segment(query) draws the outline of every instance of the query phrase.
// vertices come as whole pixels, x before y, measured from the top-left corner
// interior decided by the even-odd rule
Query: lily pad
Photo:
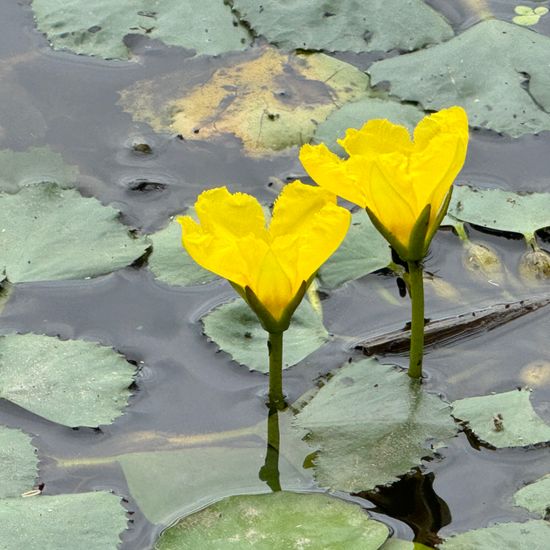
[[[66,49],[76,53],[102,57],[106,59],[127,59],[131,54],[122,39],[129,34],[141,34],[168,44],[195,50],[199,54],[216,55],[228,51],[245,49],[250,43],[249,33],[233,16],[229,7],[221,0],[166,0],[154,2],[147,0],[95,0],[89,3],[78,0],[33,0],[32,5],[38,29],[45,34],[55,50]]]
[[[374,63],[369,70],[373,85],[386,80],[390,85],[390,93],[404,100],[417,101],[425,110],[437,110],[454,105],[461,105],[468,114],[470,125],[490,129],[516,137],[550,129],[550,68],[548,64],[548,53],[550,49],[550,38],[510,23],[492,19],[479,23],[447,42],[412,54],[394,57]]]
[[[349,280],[356,279],[374,271],[388,266],[392,260],[390,248],[385,240],[375,228],[364,210],[359,210],[352,215],[352,222],[346,237],[338,249],[321,268],[318,274],[323,286],[327,288],[334,288]]]
[[[450,406],[438,397],[422,390],[421,386],[395,367],[379,364],[375,359],[367,359],[341,367],[296,417],[296,425],[309,431],[308,443],[319,446],[319,453],[315,461],[316,477],[319,483],[332,489],[353,492],[368,490],[378,485],[390,484],[413,468],[420,465],[423,458],[433,456],[435,448],[445,441],[455,436],[457,431],[451,416]]]
[[[120,542],[119,534],[127,528],[126,512],[120,503],[121,498],[107,492],[97,492],[48,496],[41,495],[33,497],[0,499],[0,523],[2,527],[2,538],[0,542],[0,549],[5,550],[19,549],[32,550],[73,550],[83,548],[90,550],[116,550]]]
[[[135,368],[113,349],[90,342],[75,340],[62,341],[54,337],[32,334],[19,335],[0,336],[0,396],[52,421],[71,426],[96,426],[110,423],[122,413],[130,394],[128,387],[134,380]]]
[[[349,64],[322,54],[285,55],[272,48],[262,48],[234,59],[231,65],[216,69],[207,82],[185,87],[186,73],[176,72],[154,81],[141,81],[121,93],[121,104],[138,122],[146,122],[156,130],[176,133],[189,140],[206,139],[232,134],[241,139],[247,152],[254,154],[268,153],[304,143],[310,140],[318,124],[343,104],[367,95],[368,77],[358,69]]]
[[[550,441],[550,426],[543,421],[535,412],[530,402],[530,392],[526,390],[515,390],[509,392],[484,396],[465,398],[452,403],[453,411],[455,417],[468,423],[471,430],[483,441],[497,448],[521,447]]]
[[[516,505],[525,508],[531,512],[536,514],[543,518],[546,518],[550,512],[550,474],[547,475],[524,487],[515,493],[514,500]]]
[[[335,141],[344,137],[348,128],[360,128],[363,124],[372,119],[388,119],[394,123],[408,127],[411,132],[419,121],[423,118],[424,112],[415,106],[404,104],[394,101],[368,97],[347,104],[330,114],[325,121],[320,124],[316,130],[313,139],[313,143],[325,143],[330,150],[341,156],[345,156],[345,150]]]
[[[470,531],[452,536],[439,545],[440,550],[494,550],[498,549],[515,550],[547,550],[550,534],[550,523],[542,520],[534,520],[523,523],[500,523],[490,527]]]
[[[168,284],[185,286],[209,283],[218,278],[216,275],[200,267],[189,255],[182,245],[181,236],[181,225],[173,219],[167,227],[150,236],[153,246],[153,251],[148,260],[149,267],[157,279]]]
[[[50,183],[55,182],[58,186],[63,188],[72,187],[79,173],[77,167],[64,164],[62,156],[46,147],[36,147],[19,153],[8,149],[0,150],[0,192],[16,193],[20,188],[33,184],[46,182]]]
[[[17,429],[10,429],[0,425],[0,502],[7,497],[18,497],[23,493],[33,488],[37,473],[37,462],[36,449],[32,446],[31,437]]]
[[[243,300],[237,300],[232,302],[225,304],[211,312],[202,319],[205,334],[223,350],[231,355],[234,360],[254,370],[265,373],[269,372],[268,361],[267,341],[268,337],[267,333],[261,326],[257,317]],[[323,345],[328,339],[328,334],[319,316],[305,299],[294,314],[289,328],[284,335],[283,368],[287,368],[299,362]]]
[[[255,0],[232,0],[232,4],[240,17],[247,22],[256,33],[265,36],[271,43],[286,49],[296,49],[363,52],[380,50],[385,51],[393,49],[411,50],[450,39],[454,34],[448,22],[438,13],[421,0],[411,0],[407,2],[396,0],[328,0],[320,4],[306,0],[294,0],[290,2],[282,2],[278,0],[263,0],[260,4]]]
[[[524,234],[528,239],[539,229],[550,226],[550,193],[535,193],[521,194],[495,189],[488,189],[474,188],[462,185],[463,186],[455,186],[448,214],[462,221],[493,229]]]
[[[61,189],[57,184],[41,184],[24,187],[16,194],[0,193],[0,263],[10,281],[14,283],[90,277],[107,273],[126,266],[142,255],[148,246],[143,238],[135,238],[130,234],[129,229],[118,221],[118,211],[108,206],[102,206],[95,198],[84,198],[75,189]]]
[[[164,532],[155,546],[156,550],[178,550],[188,549],[215,550],[236,549],[281,550],[306,548],[378,550],[388,536],[390,530],[383,524],[370,518],[358,505],[349,503],[321,494],[300,494],[285,492],[277,492],[258,496],[234,496],[219,502],[200,512],[184,519]]]

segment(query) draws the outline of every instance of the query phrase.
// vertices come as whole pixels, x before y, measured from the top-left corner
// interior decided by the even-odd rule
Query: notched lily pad
[[[515,505],[525,508],[531,512],[536,514],[544,519],[548,519],[550,512],[550,473],[529,484],[517,491],[514,496]]]
[[[135,368],[111,348],[88,342],[77,340],[62,341],[54,337],[33,334],[17,335],[0,336],[0,396],[49,420],[70,426],[97,426],[110,423],[122,413],[130,394],[129,387],[134,380]]]
[[[182,245],[181,234],[181,225],[173,219],[167,227],[150,236],[153,246],[153,250],[148,261],[149,267],[158,280],[168,284],[185,286],[203,284],[216,280],[217,276],[199,266],[189,255]]]
[[[530,392],[526,390],[515,390],[508,392],[492,395],[465,398],[452,403],[453,415],[457,418],[468,423],[469,428],[483,441],[497,448],[520,447],[542,443],[550,441],[550,426],[543,421],[535,412],[530,402]]]
[[[350,228],[343,242],[337,250],[321,268],[318,274],[323,287],[334,288],[349,280],[356,279],[374,271],[388,266],[392,260],[390,248],[385,240],[375,228],[364,210],[359,210],[353,214]]]
[[[491,19],[479,23],[449,41],[421,51],[376,62],[369,69],[373,85],[387,80],[390,85],[390,93],[403,100],[416,101],[426,110],[437,110],[454,105],[461,105],[468,114],[470,125],[489,129],[516,137],[550,130],[550,70],[548,64],[548,53],[550,49],[550,38],[513,24]]]
[[[247,30],[235,20],[229,7],[221,0],[167,0],[152,2],[148,0],[94,0],[88,3],[77,0],[33,0],[32,5],[38,30],[46,34],[54,49],[66,49],[76,53],[102,57],[106,59],[127,59],[130,53],[122,39],[129,34],[138,34],[161,40],[165,43],[195,50],[199,54],[214,55],[229,51],[245,49],[251,41]]]
[[[547,550],[550,534],[550,523],[542,520],[534,520],[523,523],[499,523],[490,527],[470,531],[452,536],[439,545],[440,550],[494,550],[498,549],[515,550]]]
[[[389,484],[421,464],[423,458],[433,456],[434,450],[457,433],[456,427],[451,417],[450,406],[438,397],[422,390],[421,386],[395,367],[379,364],[375,359],[366,359],[342,367],[321,389],[296,417],[296,426],[309,431],[308,442],[320,449],[315,461],[316,477],[319,483],[332,489],[353,492],[368,490],[378,485]]]
[[[54,183],[34,185],[23,188],[16,194],[0,193],[0,265],[11,282],[15,283],[91,277],[107,273],[127,266],[143,254],[148,245],[144,239],[132,237],[128,228],[118,221],[119,212],[113,208],[103,205],[93,198],[84,198],[75,189],[63,189]]]
[[[48,550],[73,550],[83,548],[90,550],[116,550],[119,546],[120,540],[119,535],[127,528],[126,512],[120,502],[121,498],[104,491],[86,493],[49,496],[41,495],[33,497],[0,499],[0,523],[2,527],[2,538],[0,542],[0,549]]]
[[[267,345],[267,334],[260,324],[257,317],[243,300],[237,300],[232,302],[225,304],[211,312],[202,319],[205,334],[223,350],[231,355],[234,360],[254,370],[265,373],[269,372]],[[294,314],[289,328],[285,333],[284,337],[283,368],[287,368],[297,363],[322,346],[328,339],[328,334],[320,318],[310,305],[308,301],[304,300]]]
[[[0,192],[14,193],[23,187],[34,184],[55,182],[60,187],[65,188],[72,187],[79,173],[77,167],[64,164],[62,156],[46,147],[35,147],[22,152],[13,151],[8,149],[0,150]]]
[[[260,4],[255,0],[232,0],[232,4],[241,19],[247,22],[255,32],[266,37],[272,43],[286,49],[296,49],[363,52],[380,50],[387,51],[392,49],[411,50],[446,40],[453,36],[453,31],[448,22],[438,13],[421,0],[410,0],[406,2],[399,0],[326,0],[321,4],[307,0],[294,0],[290,2],[282,2],[278,0],[263,0]]]
[[[387,119],[393,122],[407,127],[411,132],[424,115],[423,111],[412,105],[403,104],[395,101],[371,97],[367,97],[348,103],[328,116],[326,120],[317,127],[313,137],[313,143],[325,143],[330,150],[344,158],[346,152],[335,140],[344,138],[347,128],[360,128],[368,121],[372,119]]]
[[[247,153],[262,154],[283,149],[308,142],[314,133],[316,126],[341,105],[367,95],[368,77],[351,65],[322,54],[284,55],[272,48],[263,48],[235,59],[232,65],[217,69],[206,83],[185,87],[186,73],[176,72],[154,81],[141,81],[122,92],[120,102],[136,121],[146,122],[156,130],[176,133],[189,140],[210,139],[231,133],[241,139]]]
[[[17,429],[11,429],[6,427],[0,426],[0,500],[9,497],[18,497],[23,493],[33,488],[37,473],[37,461],[36,450],[32,445],[30,436]]]
[[[377,550],[389,536],[389,529],[383,524],[370,518],[358,505],[344,502],[323,494],[299,494],[287,492],[276,492],[267,495],[251,496],[234,496],[219,502],[200,512],[184,519],[164,532],[155,546],[156,550],[196,549],[207,550],[237,549],[280,550],[314,548],[344,548],[352,550]]]

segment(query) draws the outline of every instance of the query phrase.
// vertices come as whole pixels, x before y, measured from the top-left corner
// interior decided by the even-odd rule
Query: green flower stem
[[[281,491],[279,464],[279,458],[280,436],[278,417],[278,410],[273,407],[269,407],[269,412],[267,426],[267,444],[266,455],[264,464],[259,473],[259,478],[267,484],[273,492]]]
[[[282,384],[283,339],[283,332],[270,332],[268,341],[269,359],[269,407],[278,410],[283,410],[286,406],[284,399]]]
[[[418,379],[422,378],[422,366],[424,342],[424,300],[423,271],[421,263],[416,261],[408,261],[409,277],[409,291],[411,299],[412,312],[410,346],[410,357],[408,374],[411,378]]]

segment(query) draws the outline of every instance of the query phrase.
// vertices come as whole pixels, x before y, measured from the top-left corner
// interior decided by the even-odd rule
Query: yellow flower
[[[468,139],[468,123],[465,111],[456,106],[425,117],[416,127],[413,141],[406,127],[393,124],[387,120],[370,120],[360,130],[348,129],[345,138],[337,141],[349,155],[345,161],[334,154],[323,144],[317,146],[305,145],[301,148],[300,159],[307,172],[318,185],[366,209],[373,222],[398,253],[403,260],[420,260],[425,256],[430,242],[447,209],[452,184],[464,164]]]
[[[255,198],[243,193],[232,194],[224,187],[203,191],[194,206],[200,223],[187,216],[177,217],[182,229],[182,244],[198,264],[228,280],[256,313],[268,332],[281,332],[287,329],[292,314],[298,305],[317,270],[337,248],[345,236],[350,223],[350,212],[336,205],[336,196],[329,191],[295,181],[284,188],[274,205],[272,218],[268,227],[261,206]]]

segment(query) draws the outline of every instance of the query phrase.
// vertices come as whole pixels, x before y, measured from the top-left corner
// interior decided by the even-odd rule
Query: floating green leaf
[[[62,189],[54,183],[27,186],[15,194],[0,193],[0,264],[12,283],[81,278],[100,275],[126,266],[142,255],[147,247],[145,240],[132,237],[127,227],[118,222],[118,210],[102,205],[94,198],[84,198],[74,189]]]
[[[364,210],[360,210],[352,215],[352,222],[346,238],[338,249],[322,267],[318,273],[323,287],[334,288],[350,280],[358,278],[377,270],[388,266],[392,260],[391,251],[386,241],[375,228]]]
[[[320,4],[306,0],[296,0],[284,2],[277,0],[263,0],[260,4],[255,0],[232,0],[232,4],[240,17],[248,23],[255,32],[266,37],[272,43],[286,49],[295,49],[360,52],[381,50],[386,51],[393,49],[411,50],[446,40],[453,36],[452,29],[445,19],[421,0],[410,0],[405,3],[399,0],[327,0]]]
[[[85,548],[89,550],[116,550],[120,542],[119,534],[126,529],[127,523],[126,511],[122,508],[119,497],[107,492],[91,492],[89,493],[48,496],[41,495],[33,497],[0,499],[0,523],[2,527],[2,537],[0,541],[0,549],[5,550],[21,549],[30,550],[72,550]]]
[[[431,550],[431,548],[417,542],[411,542],[399,539],[394,538],[392,537],[385,542],[380,548],[380,550]]]
[[[374,63],[369,70],[373,85],[387,80],[390,84],[390,93],[404,100],[418,101],[425,110],[436,110],[453,105],[461,105],[467,112],[471,126],[477,126],[509,134],[514,137],[550,129],[550,71],[548,67],[549,38],[513,24],[493,19],[481,22],[445,43],[408,55],[399,56]]]
[[[260,324],[256,316],[244,301],[238,300],[223,305],[210,313],[203,318],[204,332],[211,339],[224,351],[230,354],[234,360],[254,370],[268,373],[267,334]],[[284,340],[283,368],[287,368],[299,362],[321,346],[328,340],[328,334],[319,317],[305,299],[293,315],[290,327],[285,333]]]
[[[184,286],[202,284],[215,280],[217,276],[199,266],[189,255],[182,245],[181,236],[181,225],[173,219],[167,227],[150,236],[153,246],[153,251],[149,259],[149,267],[157,279],[168,284]]]
[[[123,41],[124,35],[139,34],[161,40],[167,44],[196,50],[199,54],[215,55],[228,51],[246,49],[250,40],[247,30],[235,20],[229,7],[221,0],[164,0],[160,3],[147,0],[95,0],[89,3],[78,0],[33,0],[32,5],[38,29],[46,34],[54,49],[67,49],[79,54],[93,55],[109,59],[124,59],[129,57],[129,52]]]
[[[234,496],[217,503],[202,511],[181,521],[163,533],[156,545],[155,550],[217,550],[234,549],[281,550],[311,548],[358,550],[378,550],[390,532],[385,525],[370,518],[358,505],[349,503],[321,494],[300,494],[285,492],[277,492],[258,496]]]
[[[508,392],[484,396],[465,398],[452,403],[454,417],[468,423],[470,429],[483,441],[497,448],[516,447],[526,446],[550,441],[550,427],[535,413],[529,400],[530,392],[526,390],[515,390]]]
[[[540,17],[548,13],[548,8],[541,6],[534,9],[527,6],[519,5],[514,8],[514,10],[517,15],[512,19],[514,23],[523,26],[530,26],[534,25],[540,21]]]
[[[423,391],[420,385],[392,366],[378,364],[373,358],[343,366],[319,391],[309,404],[297,415],[296,425],[310,432],[308,443],[319,446],[320,450],[315,463],[317,480],[324,486],[339,490],[353,492],[371,489],[378,485],[389,484],[421,463],[422,459],[433,455],[434,448],[457,433],[450,414],[450,407],[438,397]]]
[[[536,514],[543,518],[546,518],[550,512],[550,474],[542,477],[517,491],[514,496],[515,505],[525,508],[531,512]]]
[[[343,138],[348,128],[361,128],[363,124],[372,119],[387,119],[396,124],[404,125],[412,131],[420,119],[424,116],[424,112],[415,106],[377,98],[367,97],[347,104],[330,114],[326,120],[320,123],[315,132],[313,139],[314,143],[325,143],[329,149],[341,156],[345,156],[345,152],[336,140]]]
[[[50,183],[55,182],[61,187],[65,188],[73,185],[79,173],[76,167],[65,164],[61,155],[52,151],[46,147],[32,148],[23,152],[18,152],[6,149],[0,151],[0,192],[16,193],[20,188],[33,184],[46,182]]]
[[[140,81],[121,92],[120,102],[136,121],[145,122],[158,131],[177,133],[187,140],[209,139],[232,134],[241,140],[247,152],[254,155],[265,154],[302,144],[310,140],[318,124],[332,112],[347,102],[355,100],[368,94],[368,76],[352,65],[322,54],[284,55],[273,48],[264,47],[232,58],[231,64],[216,69],[207,82],[184,84],[189,80],[188,71],[178,71],[157,79]]]
[[[0,425],[0,502],[7,497],[18,497],[23,493],[33,488],[37,473],[37,461],[36,450],[32,445],[30,436],[16,429],[10,429]]]
[[[113,349],[90,342],[75,340],[62,341],[54,337],[32,334],[19,335],[0,336],[0,396],[52,421],[71,426],[96,426],[110,423],[121,414],[130,394],[128,388],[133,381],[136,369]]]
[[[538,229],[550,226],[550,193],[535,193],[521,194],[495,189],[483,189],[462,185],[454,187],[451,203],[449,207],[448,214],[462,221],[497,230],[520,233],[530,239]]]
[[[523,523],[500,523],[488,528],[474,530],[452,536],[439,545],[440,550],[494,550],[498,549],[515,550],[547,550],[550,534],[550,523],[542,520],[534,520]]]

